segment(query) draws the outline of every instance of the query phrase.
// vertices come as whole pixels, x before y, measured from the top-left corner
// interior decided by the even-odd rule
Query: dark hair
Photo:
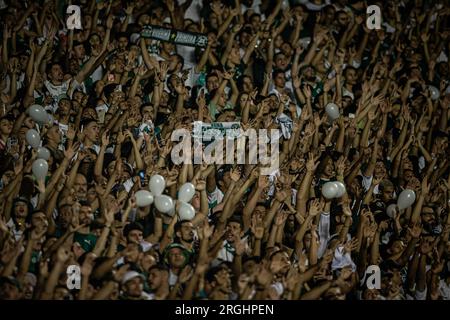
[[[241,228],[243,226],[243,222],[242,217],[241,215],[234,214],[227,222],[227,224],[233,223],[237,223],[240,224]]]
[[[228,270],[227,264],[225,263],[221,263],[220,265],[210,268],[206,273],[205,278],[207,281],[211,283],[211,282],[215,281],[215,275],[221,271],[224,270]]]
[[[127,238],[130,232],[134,230],[138,230],[142,232],[144,231],[143,227],[140,223],[134,222],[132,222],[124,227],[123,231],[123,235]]]
[[[160,271],[164,271],[169,272],[169,268],[166,265],[158,263],[159,264],[154,265],[149,268],[148,272],[153,271],[151,270],[156,269]]]
[[[273,71],[272,74],[272,78],[274,78],[279,74],[284,74],[282,75],[286,76],[286,72],[279,69],[277,69]]]
[[[190,220],[180,220],[182,221],[177,221],[177,222],[174,227],[174,229],[175,233],[181,230],[183,223],[188,222],[190,222]]]
[[[51,70],[54,65],[59,65],[64,71],[63,64],[59,61],[51,61],[51,62],[47,64],[46,69],[46,74],[49,74]]]

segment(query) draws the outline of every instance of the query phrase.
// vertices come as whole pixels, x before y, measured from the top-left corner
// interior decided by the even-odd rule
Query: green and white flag
[[[182,45],[196,47],[206,47],[208,43],[208,39],[206,35],[203,34],[180,31],[174,29],[170,29],[158,26],[150,25],[146,25],[141,32],[141,37],[145,38],[149,38],[173,43],[178,45]]]

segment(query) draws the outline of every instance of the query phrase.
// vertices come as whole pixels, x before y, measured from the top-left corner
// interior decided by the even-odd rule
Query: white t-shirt
[[[58,101],[58,98],[60,95],[67,94],[72,78],[63,81],[61,85],[55,85],[50,82],[51,81],[46,80],[45,79],[44,84],[46,88],[50,94],[53,99],[53,100]]]
[[[178,278],[179,277],[175,274],[170,270],[169,271],[169,286],[174,286],[177,282]]]
[[[253,10],[254,13],[261,14],[260,6],[262,3],[262,1],[260,0],[254,0],[251,7],[247,7],[246,5],[242,4],[241,5],[241,13],[244,14],[248,9]]]
[[[16,224],[15,226],[14,222],[12,218],[7,222],[9,223],[6,224],[10,231],[14,236],[16,242],[18,242],[22,236],[23,233],[24,232],[19,229],[16,229]]]
[[[450,300],[450,284],[447,284],[445,280],[446,279],[441,279],[439,283],[439,289],[440,295],[441,295],[443,300]]]
[[[199,22],[200,20],[200,13],[203,6],[202,4],[202,0],[193,0],[191,4],[187,9],[184,16],[184,19],[190,19],[194,21],[195,22]],[[179,1],[179,5],[181,5],[185,3],[187,1]]]
[[[212,209],[222,202],[222,201],[224,197],[224,193],[216,186],[216,188],[213,192],[209,193],[209,192],[207,193],[209,208]]]

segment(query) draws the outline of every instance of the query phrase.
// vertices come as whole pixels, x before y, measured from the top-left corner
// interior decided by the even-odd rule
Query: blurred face
[[[81,200],[85,200],[86,199],[87,189],[87,181],[83,174],[77,174],[74,185],[75,192],[77,199]]]
[[[0,122],[0,134],[8,136],[11,132],[13,127],[13,123],[7,119],[2,119]]]
[[[346,12],[340,12],[337,17],[337,20],[338,26],[342,27],[346,27],[349,22],[349,18]]]
[[[259,205],[257,206],[256,206],[254,211],[253,214],[254,215],[261,217],[264,217],[266,210],[264,206]]]
[[[96,122],[90,122],[85,128],[85,135],[89,140],[93,142],[97,142],[99,138],[99,131],[100,131],[99,127]]]
[[[375,166],[374,174],[376,177],[380,177],[384,175],[386,172],[385,166],[384,166],[383,162],[379,161],[378,161]]]
[[[101,92],[102,92],[105,85],[105,83],[101,80],[100,80],[96,82],[95,87],[95,91],[98,97],[99,95],[100,97]]]
[[[61,142],[61,136],[60,131],[58,126],[52,126],[47,132],[47,138],[52,141],[58,144]]]
[[[162,44],[162,48],[166,53],[171,54],[175,52],[175,48],[174,44],[167,42],[163,42]]]
[[[161,102],[160,103],[162,106],[167,107],[168,103],[170,97],[168,92],[166,91],[165,90],[162,94],[161,98]]]
[[[325,24],[327,24],[327,25],[333,22],[334,21],[335,11],[334,7],[331,6],[327,8],[325,12],[324,19]]]
[[[115,70],[113,70],[117,73],[123,73],[124,71],[125,63],[123,59],[121,58],[116,58],[115,61]]]
[[[356,83],[357,79],[357,75],[355,70],[353,69],[348,69],[348,71],[346,73],[346,82],[352,85],[354,85]]]
[[[184,222],[181,226],[181,227],[180,231],[177,232],[177,236],[179,236],[183,241],[188,242],[193,242],[194,238],[194,228],[192,223],[190,222]]]
[[[394,192],[394,188],[391,186],[385,186],[382,193],[382,198],[384,202],[386,202],[393,199]]]
[[[242,94],[239,100],[239,105],[240,103],[241,108],[244,107],[247,102],[248,96],[248,94]]]
[[[79,215],[80,224],[90,224],[93,219],[93,217],[92,208],[89,206],[83,206],[80,208]]]
[[[251,18],[251,24],[254,30],[259,30],[261,22],[261,17],[258,15],[256,15]]]
[[[288,64],[288,62],[285,54],[281,53],[279,55],[278,53],[275,59],[275,65],[278,69],[285,70],[287,68]]]
[[[72,210],[70,206],[64,206],[58,211],[60,211],[59,220],[60,225],[64,228],[67,228],[71,222],[73,217]]]
[[[169,263],[171,267],[180,268],[184,266],[186,260],[183,254],[183,251],[179,248],[172,248],[169,253],[168,256]]]
[[[238,47],[234,47],[231,51],[229,56],[229,60],[234,64],[236,65],[240,64],[240,52]]]
[[[58,105],[58,114],[62,116],[66,116],[70,114],[71,103],[69,100],[65,99],[64,99],[60,101]]]
[[[219,86],[219,79],[216,75],[208,77],[207,81],[206,86],[209,92],[213,91],[213,90],[218,88]]]
[[[51,68],[50,70],[49,77],[51,80],[59,82],[63,80],[64,76],[64,74],[61,66],[57,64],[54,64]]]
[[[2,181],[4,185],[8,185],[10,181],[12,181],[14,179],[15,173],[12,171],[9,170],[5,172],[1,178]]]
[[[231,292],[231,279],[229,271],[227,269],[223,269],[216,273],[215,278],[218,288],[219,287],[226,292]]]
[[[93,203],[97,198],[97,194],[95,190],[95,188],[90,188],[89,190],[88,188],[87,195],[87,199],[89,203]]]
[[[125,37],[120,37],[118,41],[118,46],[120,50],[125,50],[128,44],[128,39]]]
[[[219,98],[217,102],[217,105],[223,107],[225,106],[227,99],[226,93],[225,92],[221,92],[219,95]]]
[[[148,271],[149,269],[157,263],[155,258],[150,254],[144,254],[141,259],[141,261],[140,263],[144,271]]]
[[[136,263],[139,261],[140,253],[140,252],[137,245],[133,243],[134,244],[130,244],[127,246],[127,250],[125,256],[125,260],[128,262],[132,262]]]
[[[330,177],[334,175],[334,166],[332,161],[330,159],[327,163],[326,167],[325,165],[324,174],[328,177]]]
[[[96,109],[90,108],[85,108],[84,110],[83,108],[82,116],[83,118],[87,118],[97,120],[98,118],[97,114],[95,110]]]
[[[18,288],[14,285],[9,283],[4,283],[0,288],[0,299],[5,300],[16,300],[20,299],[20,293]]]
[[[156,290],[160,288],[163,283],[164,279],[163,277],[163,273],[166,273],[167,275],[167,271],[165,271],[154,268],[150,272],[148,278],[149,285],[151,290]]]
[[[282,88],[284,88],[286,83],[286,79],[284,73],[278,73],[275,75],[274,82],[275,86]]]
[[[143,121],[151,120],[153,117],[154,112],[154,108],[151,106],[147,106],[142,109],[142,115]]]
[[[83,59],[85,56],[85,50],[84,45],[81,44],[74,47],[75,58],[76,57],[78,59]]]
[[[414,176],[413,172],[410,170],[406,171],[405,170],[404,177],[405,181],[407,182],[411,180]]]
[[[125,287],[124,290],[128,296],[137,298],[140,297],[143,291],[143,281],[140,277],[136,277],[132,279],[125,283]]]
[[[422,209],[422,213],[421,218],[424,223],[428,224],[432,224],[435,222],[435,218],[433,209],[428,207],[426,207]]]
[[[233,243],[236,236],[239,236],[241,231],[241,227],[239,223],[235,222],[231,222],[227,224],[226,231],[226,238],[229,242]]]
[[[29,274],[27,274],[24,279],[23,282],[23,284],[24,298],[30,300],[33,298],[33,294],[36,283],[36,280]]]
[[[28,213],[28,207],[26,203],[21,201],[17,201],[14,208],[14,211],[16,218],[20,219],[24,219],[27,217]]]
[[[66,296],[69,296],[70,294],[68,290],[64,288],[60,287],[57,287],[55,290],[53,299],[56,300],[64,300]]]
[[[399,240],[396,241],[395,240],[389,250],[389,253],[392,255],[398,254],[402,252],[405,247],[403,241]]]
[[[309,250],[311,246],[311,242],[312,236],[310,232],[309,232],[306,234],[305,235],[303,243],[304,242],[305,249]]]
[[[293,50],[290,44],[286,42],[282,44],[281,49],[281,50],[286,57],[291,57],[293,53]],[[288,61],[288,58],[287,59]]]
[[[32,226],[41,230],[47,227],[48,223],[45,213],[41,212],[37,212],[32,215]]]
[[[133,230],[129,232],[128,237],[127,239],[129,243],[134,243],[139,244],[143,239],[143,235],[142,231],[138,230]]]
[[[277,35],[274,41],[275,41],[274,44],[275,47],[277,48],[281,48],[281,47],[283,43],[284,42],[282,37],[281,35]]]
[[[100,39],[98,35],[95,35],[91,36],[91,37],[89,41],[91,46],[93,47],[97,47],[100,43]]]
[[[271,264],[270,267],[271,271],[275,274],[285,274],[289,269],[291,264],[289,258],[288,254],[285,252],[279,252],[274,255],[271,260]]]
[[[245,77],[243,80],[243,88],[244,92],[249,93],[254,89],[253,83],[251,78],[249,77]]]

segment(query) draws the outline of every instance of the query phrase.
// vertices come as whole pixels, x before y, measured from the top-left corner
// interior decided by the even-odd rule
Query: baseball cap
[[[135,271],[128,271],[124,276],[121,281],[122,285],[133,279],[137,277],[139,277],[144,281],[145,281],[145,277],[141,274]]]
[[[188,249],[181,244],[177,243],[173,243],[169,245],[168,245],[164,251],[164,261],[167,265],[168,263],[168,255],[171,249],[176,248],[178,248],[182,250],[182,253],[185,258],[185,263],[187,264],[189,261],[191,257],[191,255]]]
[[[74,243],[77,242],[85,252],[90,252],[95,248],[96,242],[97,239],[95,235],[91,234],[83,234],[76,232],[74,235]]]
[[[20,290],[22,289],[20,284],[18,280],[12,276],[4,276],[0,277],[0,286],[2,286],[6,283],[8,283],[15,286]]]

